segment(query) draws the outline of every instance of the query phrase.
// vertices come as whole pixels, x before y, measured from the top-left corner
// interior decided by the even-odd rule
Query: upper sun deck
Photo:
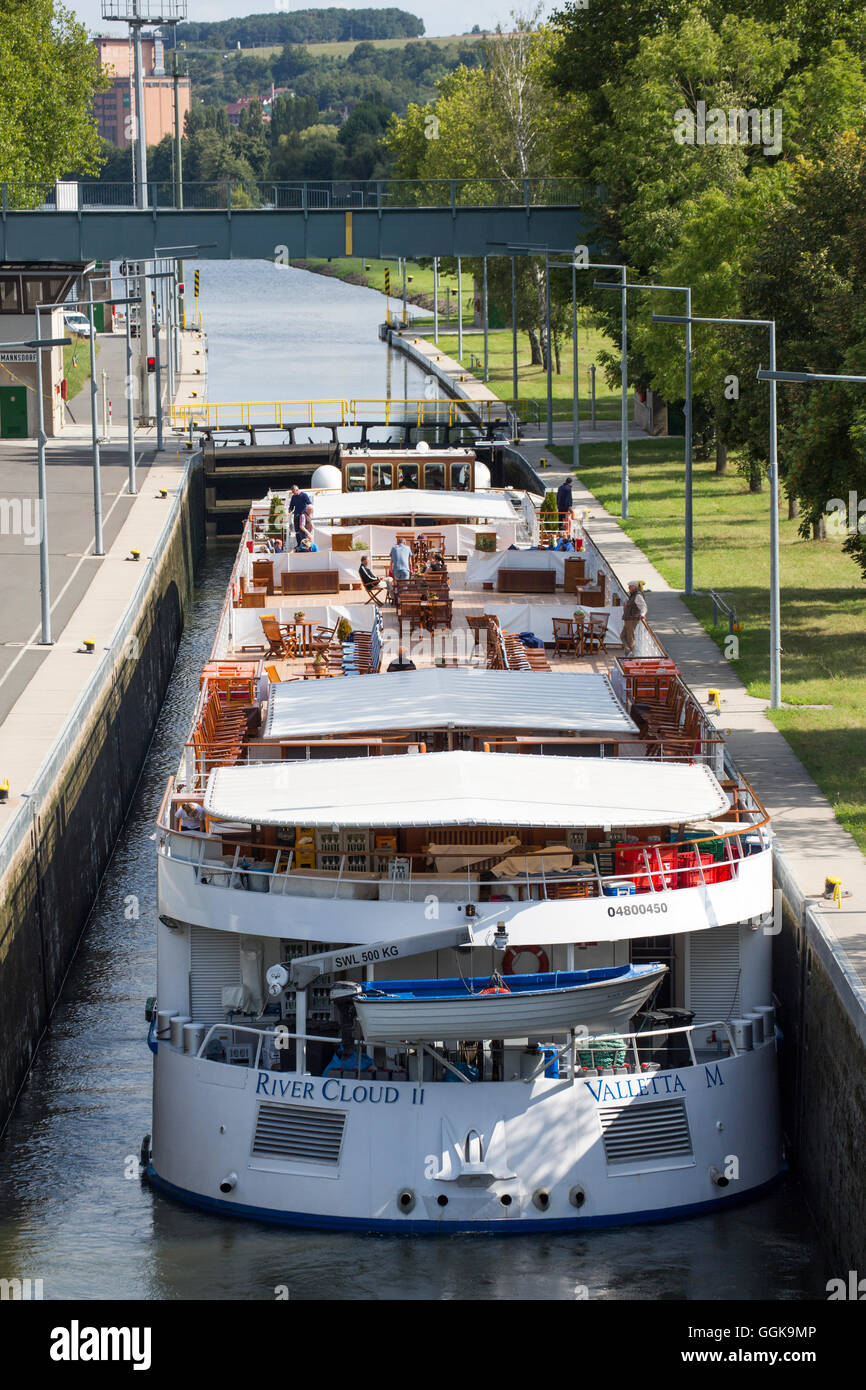
[[[441,494],[433,517],[403,512],[405,489],[392,488],[379,512],[370,493],[313,492],[317,553],[288,552],[286,501],[261,503],[249,519],[180,774],[167,791],[159,819],[164,897],[184,920],[213,921],[222,909],[237,914],[237,890],[268,892],[257,904],[256,920],[283,932],[287,895],[310,939],[363,939],[422,911],[431,891],[447,913],[529,915],[522,928],[530,941],[540,903],[569,940],[581,929],[597,940],[647,931],[649,910],[659,913],[654,930],[678,931],[743,918],[767,909],[766,840],[755,833],[767,818],[750,788],[726,767],[722,740],[643,620],[633,633],[635,660],[625,660],[622,644],[623,589],[583,527],[569,551],[550,549],[531,500],[504,493]],[[413,552],[413,575],[403,582],[388,575],[390,549],[403,536]],[[627,891],[656,901],[613,914],[604,904],[609,893]],[[200,803],[199,826],[182,823],[190,801]],[[366,557],[376,579],[362,586],[357,566]],[[376,786],[376,806],[357,791]],[[387,670],[395,659],[416,669]],[[588,900],[574,918],[573,898]]]

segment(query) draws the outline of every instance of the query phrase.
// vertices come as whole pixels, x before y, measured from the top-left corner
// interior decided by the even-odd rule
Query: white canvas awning
[[[597,732],[627,738],[637,735],[636,727],[617,698],[607,675],[588,673],[494,671],[481,668],[423,668],[413,672],[387,672],[350,681],[292,682],[271,685],[265,739],[314,737],[375,731],[456,728],[537,730],[576,734]]]
[[[652,760],[576,758],[458,751],[426,754],[218,768],[210,773],[204,804],[208,815],[252,824],[320,826],[409,827],[506,825],[528,827],[679,825],[728,811],[728,799],[711,770],[703,764],[667,764]]]
[[[313,493],[313,523],[353,518],[390,517],[450,517],[460,520],[473,518],[517,522],[521,519],[506,496],[493,492],[452,492],[408,489],[339,493],[317,491]]]

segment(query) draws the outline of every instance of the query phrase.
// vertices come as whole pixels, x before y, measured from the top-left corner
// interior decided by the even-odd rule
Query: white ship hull
[[[737,1056],[645,1076],[618,1075],[454,1085],[333,1079],[237,1068],[199,1060],[160,1042],[155,1068],[155,1142],[149,1172],[154,1183],[173,1196],[218,1212],[291,1225],[422,1233],[465,1231],[506,1233],[592,1227],[675,1218],[712,1210],[761,1191],[781,1172],[775,1048],[772,1041]],[[299,1152],[312,1123],[340,1130],[336,1161],[316,1162]],[[280,1146],[280,1132],[289,1122],[299,1154],[292,1159],[261,1150]],[[220,1183],[233,1175],[235,1185],[225,1194]],[[662,1116],[667,1137],[657,1137]]]

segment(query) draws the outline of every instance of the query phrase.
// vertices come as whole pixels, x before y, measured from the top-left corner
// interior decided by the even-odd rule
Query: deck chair
[[[364,590],[367,596],[365,603],[371,602],[377,605],[387,603],[389,598],[387,585],[384,579],[377,577],[374,583],[366,584],[362,582]]]
[[[273,614],[262,614],[260,619],[264,635],[269,645],[268,656],[274,656],[280,658],[285,658],[287,654],[287,645],[286,640],[281,631],[278,619]]]
[[[585,649],[590,653],[597,651],[607,652],[605,640],[609,619],[607,614],[593,615],[589,616],[589,623],[585,630],[584,641]]]

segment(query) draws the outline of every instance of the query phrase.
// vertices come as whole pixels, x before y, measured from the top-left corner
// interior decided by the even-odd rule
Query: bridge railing
[[[468,424],[508,423],[510,415],[516,414],[522,423],[537,416],[537,403],[529,400],[506,401],[486,400],[478,402],[449,399],[357,399],[342,400],[199,402],[171,405],[171,423],[176,429],[186,430],[191,425],[208,428],[246,429],[253,425],[294,426],[354,426],[364,423],[437,424],[456,425],[463,419]]]
[[[183,183],[184,210],[253,210],[311,212],[338,210],[382,210],[441,207],[451,209],[492,206],[578,206],[587,200],[587,189],[572,178],[484,179],[292,181],[229,180]],[[70,181],[57,182],[14,182],[0,184],[1,212],[42,211],[135,210],[136,191],[134,182]],[[176,209],[176,196],[173,181],[152,181],[147,184],[147,204],[150,209]]]

